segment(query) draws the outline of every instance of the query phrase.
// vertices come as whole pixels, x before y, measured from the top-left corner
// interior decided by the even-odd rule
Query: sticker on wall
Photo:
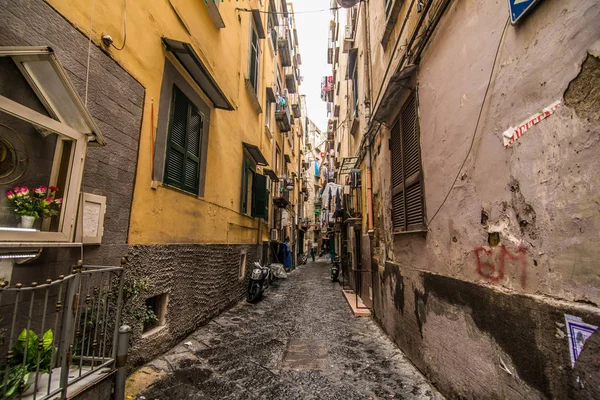
[[[503,140],[506,147],[510,146],[528,130],[533,126],[554,113],[554,112],[562,103],[562,99],[553,103],[549,106],[545,108],[539,113],[536,114],[519,124],[515,127],[511,127],[503,132]]]
[[[575,363],[582,351],[586,340],[596,331],[598,327],[587,323],[583,322],[582,318],[566,314],[565,313],[565,318],[569,343],[571,361],[573,369],[575,367]]]

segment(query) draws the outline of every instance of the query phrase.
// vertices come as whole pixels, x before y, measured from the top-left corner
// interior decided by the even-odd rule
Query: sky
[[[308,117],[325,133],[327,124],[326,103],[320,100],[321,80],[323,76],[331,74],[331,66],[327,64],[327,49],[328,29],[330,17],[329,0],[292,0],[297,28],[302,63],[300,67],[300,72],[304,79],[300,88],[302,94],[306,94]],[[328,10],[319,12],[309,12],[317,10]]]

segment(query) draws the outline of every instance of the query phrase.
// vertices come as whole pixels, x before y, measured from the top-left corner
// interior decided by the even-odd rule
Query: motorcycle
[[[308,260],[308,258],[305,254],[301,254],[300,260],[300,264],[302,265],[306,265]]]
[[[339,256],[335,256],[333,260],[332,266],[331,269],[331,276],[332,282],[337,282],[340,270],[340,258]]]
[[[254,262],[254,267],[250,276],[247,293],[247,302],[251,303],[259,299],[262,295],[265,289],[272,283],[273,279],[273,272],[269,266],[263,266],[258,262]]]

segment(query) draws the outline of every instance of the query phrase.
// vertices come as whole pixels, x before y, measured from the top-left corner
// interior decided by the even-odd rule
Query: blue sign
[[[538,0],[508,0],[509,4],[509,9],[511,21],[513,25],[517,23],[521,18],[524,15],[534,7]]]

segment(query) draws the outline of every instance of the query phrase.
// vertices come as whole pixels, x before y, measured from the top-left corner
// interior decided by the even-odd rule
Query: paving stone
[[[351,400],[382,399],[444,399],[370,318],[355,318],[346,303],[340,285],[329,280],[329,262],[317,262],[298,269],[289,275],[288,279],[279,281],[265,292],[263,299],[255,304],[241,303],[198,330],[163,357],[148,364],[156,367],[167,362],[175,368],[141,393],[148,399],[303,399]]]

